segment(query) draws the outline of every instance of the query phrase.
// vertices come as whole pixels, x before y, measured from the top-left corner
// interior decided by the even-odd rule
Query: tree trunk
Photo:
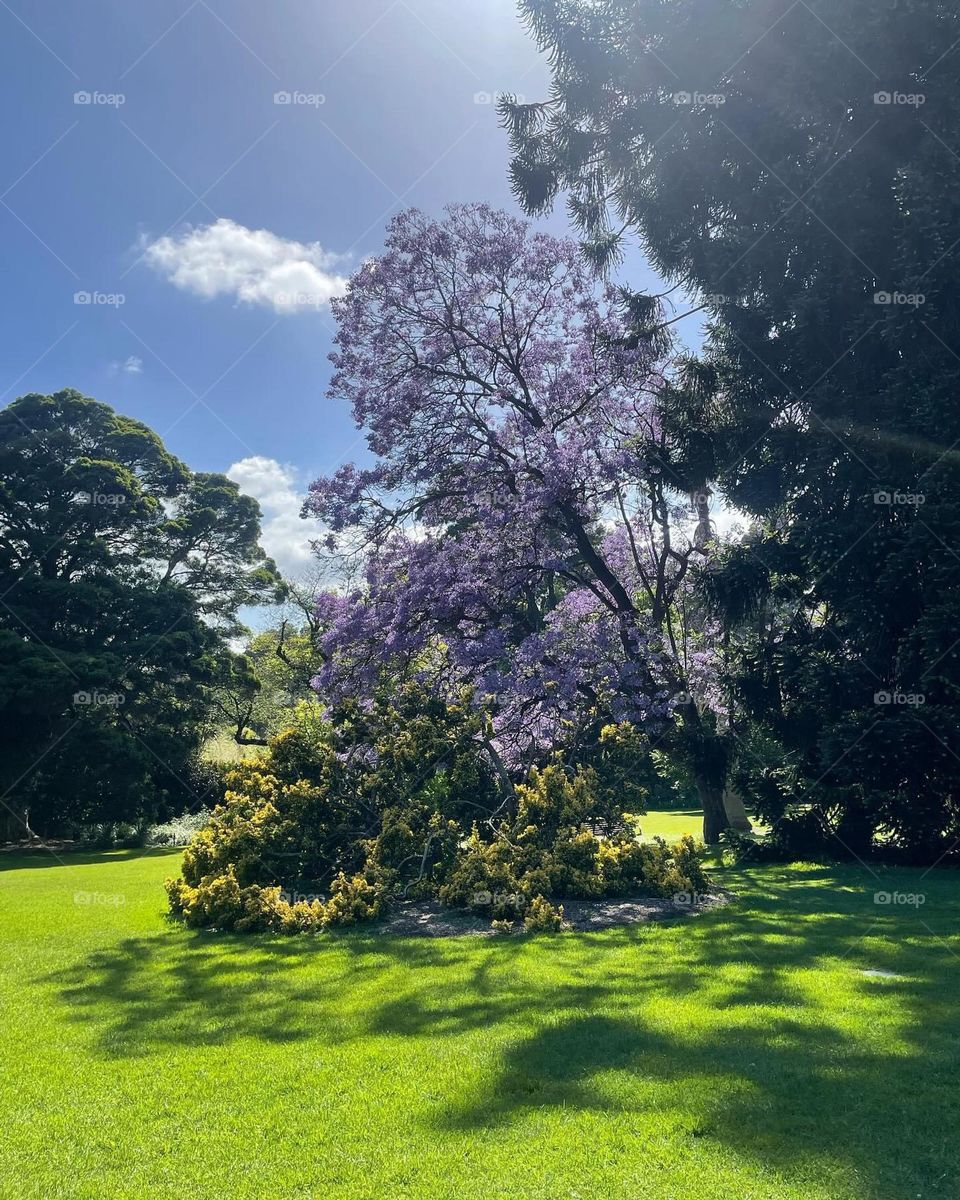
[[[703,840],[708,845],[717,845],[720,841],[720,834],[731,825],[724,804],[724,789],[704,773],[698,771],[695,775],[695,781],[700,802],[704,813],[703,826]]]
[[[748,833],[753,833],[752,824],[747,813],[740,793],[732,784],[728,783],[722,793],[723,806],[729,823],[729,827],[739,832]]]
[[[724,795],[728,770],[728,758],[723,743],[704,723],[694,700],[689,695],[679,710],[682,717],[686,756],[704,815],[703,837],[708,846],[717,844],[723,831],[731,826],[724,803]]]

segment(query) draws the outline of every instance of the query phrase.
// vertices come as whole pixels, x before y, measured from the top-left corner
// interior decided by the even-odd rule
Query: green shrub
[[[225,797],[185,848],[181,879],[167,882],[171,909],[190,926],[305,933],[379,918],[393,899],[438,897],[442,903],[484,915],[498,927],[556,928],[563,915],[555,903],[564,897],[593,898],[623,895],[667,896],[707,890],[700,849],[689,837],[672,847],[661,841],[641,843],[634,821],[613,805],[612,783],[637,749],[621,726],[608,726],[594,764],[571,769],[557,760],[533,771],[508,796],[496,791],[495,773],[480,750],[487,733],[469,709],[445,705],[415,689],[407,688],[371,708],[344,703],[321,725],[315,714],[274,738],[266,753],[234,765],[227,775]]]
[[[295,725],[274,738],[265,754],[234,764],[227,773],[224,799],[189,843],[183,856],[182,879],[169,884],[170,907],[190,925],[210,924],[223,928],[305,931],[377,918],[392,895],[433,896],[454,865],[465,830],[464,813],[493,812],[499,800],[491,764],[484,758],[477,739],[482,723],[468,708],[444,704],[411,686],[367,709],[353,702],[340,705],[322,723],[314,706],[298,706]],[[290,902],[285,896],[302,892],[318,894],[318,899]]]
[[[348,877],[340,874],[334,881],[329,899],[287,900],[278,885],[264,887],[257,884],[241,887],[231,865],[223,874],[204,876],[195,887],[180,879],[167,879],[166,886],[171,912],[182,917],[188,926],[254,932],[304,933],[374,919],[383,912],[384,892],[380,886],[362,876]]]
[[[544,933],[561,931],[563,920],[563,906],[554,906],[541,895],[537,895],[532,901],[524,919],[524,929],[528,932],[539,932]]]
[[[375,919],[384,911],[385,891],[383,885],[361,874],[349,878],[341,873],[334,880],[329,901],[323,907],[323,926],[346,925]]]
[[[534,896],[593,898],[627,895],[668,897],[682,891],[703,892],[710,886],[702,866],[703,850],[688,836],[672,847],[661,839],[644,844],[622,819],[623,830],[611,836],[596,835],[589,825],[596,812],[593,789],[594,775],[591,769],[570,773],[557,763],[539,770],[532,770],[528,782],[517,787],[518,801],[516,819],[502,827],[494,841],[484,841],[475,826],[439,895],[443,903],[489,914],[496,920],[512,920],[529,912]]]
[[[136,848],[144,845],[145,837],[145,828],[126,822],[97,822],[84,826],[80,831],[77,840],[81,845],[93,849]]]

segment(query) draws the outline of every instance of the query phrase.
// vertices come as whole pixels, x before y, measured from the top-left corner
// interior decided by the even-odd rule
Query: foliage
[[[310,683],[315,673],[323,626],[317,611],[314,591],[301,585],[287,584],[289,616],[283,618],[280,623],[251,637],[242,652],[229,654],[222,658],[216,680],[209,690],[212,703],[228,734],[238,746],[266,745],[269,737],[280,732],[290,724],[291,708],[307,698],[316,699]]]
[[[56,833],[67,824],[163,817],[186,807],[190,764],[203,736],[208,709],[202,686],[211,679],[227,636],[238,631],[237,607],[275,599],[282,589],[278,576],[258,545],[259,506],[222,475],[189,472],[146,426],[72,390],[51,396],[31,395],[18,399],[0,413],[0,721],[0,778],[9,808],[8,834],[23,837],[30,821],[39,832]]]
[[[956,258],[960,235],[960,161],[949,147],[960,112],[959,13],[931,0],[879,5],[852,0],[819,17],[808,6],[710,0],[524,0],[523,9],[553,68],[552,92],[544,103],[501,105],[514,144],[513,185],[529,211],[541,211],[567,189],[570,210],[597,261],[612,261],[621,238],[637,232],[652,264],[707,312],[709,336],[703,362],[689,365],[689,385],[665,419],[677,439],[698,450],[705,476],[763,527],[717,568],[713,589],[730,641],[729,675],[743,705],[742,720],[781,744],[798,784],[792,800],[812,804],[823,850],[864,856],[879,847],[934,862],[957,840],[960,662],[955,646],[960,590],[960,502]],[[632,308],[639,336],[660,320],[649,298]]]
[[[549,933],[561,931],[563,920],[563,906],[552,906],[543,896],[537,895],[531,903],[524,918],[524,928],[525,932],[542,933]]]
[[[622,828],[613,833],[597,833],[598,809],[594,775],[589,768],[572,775],[557,763],[531,771],[529,783],[517,786],[518,806],[512,822],[501,825],[494,840],[484,840],[477,829],[473,831],[447,883],[439,889],[443,902],[489,913],[497,920],[510,921],[526,916],[536,896],[593,898],[642,894],[667,897],[680,892],[704,892],[708,887],[700,852],[690,837],[670,848],[662,839],[643,844],[632,830]]]
[[[393,219],[383,255],[363,265],[333,309],[339,323],[331,395],[347,399],[376,459],[370,468],[349,464],[313,484],[305,510],[327,523],[330,547],[347,550],[359,541],[366,549],[364,584],[349,595],[321,594],[318,611],[327,627],[317,685],[324,695],[367,695],[387,671],[405,677],[425,672],[441,690],[469,685],[477,702],[492,710],[495,744],[508,769],[520,774],[560,745],[576,756],[595,741],[602,725],[629,723],[646,738],[673,736],[675,752],[688,755],[707,814],[708,837],[723,826],[722,783],[698,748],[715,736],[710,645],[688,587],[689,574],[708,551],[709,513],[696,463],[679,455],[661,421],[655,398],[667,390],[660,337],[630,337],[617,289],[597,286],[572,243],[533,232],[522,222],[482,205],[454,205],[437,221],[411,210]]]
[[[184,846],[203,828],[208,824],[212,814],[212,809],[202,808],[173,818],[166,822],[149,826],[145,838],[145,846],[168,846],[177,847]]]
[[[232,929],[239,932],[270,931],[289,934],[314,932],[334,926],[371,920],[380,914],[383,904],[383,889],[362,876],[348,878],[340,873],[334,878],[329,899],[289,900],[278,886],[263,887],[256,884],[241,887],[231,863],[221,875],[204,875],[194,887],[180,879],[167,879],[166,888],[172,912],[182,917],[187,925],[192,927]]]
[[[501,796],[494,767],[486,756],[482,720],[469,705],[447,706],[410,685],[391,697],[382,693],[370,707],[347,702],[331,712],[319,738],[310,723],[296,725],[273,740],[268,752],[231,770],[224,804],[217,807],[183,852],[182,878],[167,882],[171,908],[191,925],[298,932],[375,918],[392,899],[437,897],[444,903],[480,912],[501,923],[526,918],[536,897],[660,894],[706,890],[700,852],[689,838],[670,849],[661,839],[645,845],[592,766],[569,770],[557,761],[530,773],[529,780]],[[612,730],[606,742],[623,739],[623,731]],[[548,921],[541,903],[534,922]]]
[[[467,707],[446,705],[411,685],[392,695],[381,693],[369,706],[346,700],[318,724],[315,705],[302,704],[294,711],[295,724],[272,740],[267,754],[238,764],[228,774],[225,800],[187,847],[183,861],[183,880],[170,884],[171,905],[191,922],[204,923],[212,914],[232,927],[296,929],[367,919],[379,913],[385,894],[431,895],[456,852],[464,821],[485,813],[490,818],[500,802],[491,766],[483,751],[480,718]],[[297,909],[299,895],[310,895],[308,909]]]
[[[132,848],[142,846],[144,842],[144,829],[125,822],[94,822],[84,826],[76,840],[78,845],[94,849]]]

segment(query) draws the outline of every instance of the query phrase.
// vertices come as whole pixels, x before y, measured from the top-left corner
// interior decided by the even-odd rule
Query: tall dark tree
[[[148,427],[72,390],[49,396],[25,395],[0,413],[0,808],[7,836],[23,836],[30,821],[38,830],[59,828],[72,821],[125,819],[146,814],[168,793],[183,788],[183,772],[202,735],[206,706],[203,691],[228,636],[238,631],[237,608],[278,598],[283,584],[259,545],[259,508],[223,475],[190,472]]]
[[[710,317],[700,412],[676,420],[708,435],[709,474],[738,505],[762,520],[766,529],[724,569],[755,572],[754,609],[747,614],[732,588],[719,579],[715,591],[733,600],[727,616],[766,621],[742,683],[796,764],[793,798],[803,800],[835,842],[862,854],[881,830],[917,854],[934,858],[949,848],[957,831],[960,661],[956,645],[960,615],[960,418],[960,308],[954,283],[960,246],[960,159],[955,139],[960,117],[960,13],[936,0],[846,1],[829,9],[782,0],[674,0],[523,0],[533,31],[554,65],[552,93],[542,105],[502,105],[514,146],[513,183],[528,210],[543,211],[563,190],[593,261],[605,266],[633,232],[661,274],[698,298]]]

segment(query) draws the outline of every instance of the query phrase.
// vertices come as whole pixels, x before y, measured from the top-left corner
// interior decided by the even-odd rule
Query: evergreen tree
[[[0,787],[6,835],[22,838],[29,825],[39,831],[58,830],[78,821],[135,819],[163,806],[165,795],[185,789],[184,774],[203,733],[206,704],[203,689],[228,638],[239,630],[237,608],[277,598],[282,588],[274,566],[259,547],[259,508],[223,475],[189,472],[147,427],[71,390],[51,396],[25,395],[0,412]]]
[[[528,211],[543,211],[563,189],[593,262],[608,265],[629,233],[637,233],[654,267],[702,303],[710,318],[698,411],[675,419],[709,436],[710,476],[736,504],[761,520],[764,532],[731,558],[713,592],[728,599],[727,617],[752,621],[739,685],[797,770],[782,802],[801,800],[837,845],[863,854],[881,830],[918,856],[935,857],[950,848],[957,832],[960,545],[959,307],[953,282],[960,239],[960,164],[955,143],[960,105],[960,15],[936,0],[846,1],[821,14],[805,3],[707,0],[523,0],[534,34],[552,58],[553,86],[544,104],[501,106],[514,143],[513,184]],[[731,581],[750,569],[756,589],[749,613]]]

